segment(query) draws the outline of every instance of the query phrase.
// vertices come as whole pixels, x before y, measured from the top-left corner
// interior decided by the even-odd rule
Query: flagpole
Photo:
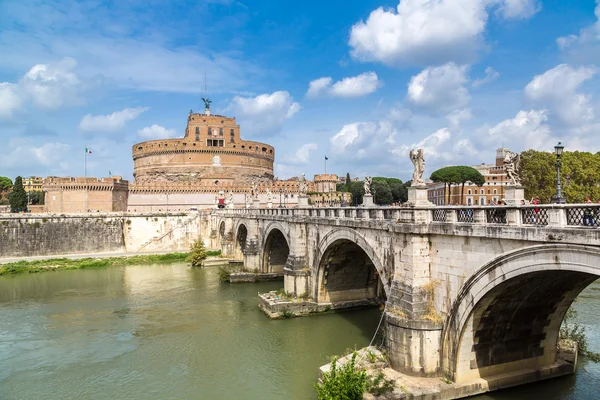
[[[327,174],[327,169],[326,168],[327,162],[327,158],[325,155],[325,161],[324,159],[325,167],[325,174]]]
[[[85,208],[84,212],[86,212],[89,210],[88,197],[87,177],[87,158],[88,150],[86,145],[85,150],[85,154],[84,171],[85,187],[86,195]]]

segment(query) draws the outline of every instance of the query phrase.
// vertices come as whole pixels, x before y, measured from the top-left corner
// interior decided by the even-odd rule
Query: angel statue
[[[301,195],[305,196],[307,193],[307,187],[306,180],[304,172],[298,179],[299,183],[299,189],[300,195]]]
[[[203,103],[204,101],[205,108],[206,110],[210,110],[210,105],[212,102],[210,99],[206,98],[202,98]]]
[[[521,179],[518,174],[517,171],[519,167],[520,159],[520,154],[518,153],[508,151],[505,156],[503,162],[504,168],[511,185],[516,186],[521,186]]]
[[[425,185],[422,176],[424,172],[425,162],[422,148],[416,150],[414,149],[410,149],[410,158],[414,166],[414,171],[413,173],[411,186],[421,186]]]
[[[252,196],[254,199],[258,199],[258,184],[254,181],[253,180],[251,190]]]
[[[371,195],[371,187],[372,179],[370,176],[366,176],[364,180],[363,189],[364,187],[364,194],[367,195]]]
[[[266,192],[267,196],[267,202],[270,203],[273,201],[273,196],[271,191],[268,187]]]
[[[228,202],[229,204],[233,204],[234,200],[234,196],[232,191],[230,191],[229,194],[229,200]]]

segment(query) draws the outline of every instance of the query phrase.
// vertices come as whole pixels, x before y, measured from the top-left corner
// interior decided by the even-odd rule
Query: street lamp
[[[557,178],[556,189],[556,196],[552,198],[552,202],[556,204],[565,204],[566,200],[562,194],[561,179],[560,175],[562,163],[561,158],[563,151],[564,147],[560,141],[555,147],[556,163]]]
[[[280,191],[280,203],[279,208],[282,208],[282,194],[283,190],[280,186],[279,193]]]

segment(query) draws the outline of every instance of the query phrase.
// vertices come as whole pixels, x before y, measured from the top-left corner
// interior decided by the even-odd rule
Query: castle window
[[[230,135],[233,136],[235,135],[234,130],[235,129],[230,129]]]
[[[219,135],[222,136],[223,136],[223,128],[221,128],[223,127],[219,128]]]
[[[242,149],[245,149],[245,145],[242,145]]]
[[[144,147],[140,146],[139,145],[138,150],[142,150],[143,148]]]
[[[198,136],[199,132],[199,127],[196,127],[195,130],[195,132]]]
[[[263,152],[266,152],[267,150],[264,146],[262,149]]]
[[[200,140],[200,138],[199,134],[196,134],[195,140],[198,141]]]
[[[273,150],[271,148],[270,153],[271,154],[273,154]]]

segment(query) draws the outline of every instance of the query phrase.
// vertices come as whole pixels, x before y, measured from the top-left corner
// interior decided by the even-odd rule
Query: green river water
[[[285,320],[271,321],[257,309],[257,293],[280,288],[281,282],[231,285],[218,283],[217,268],[192,269],[183,264],[172,264],[58,272],[0,277],[0,400],[62,399],[315,399],[313,384],[317,377],[319,366],[326,363],[331,355],[344,353],[348,348],[366,346],[370,341],[381,315],[377,309],[361,310]],[[583,362],[574,376],[479,397],[476,399],[600,399],[600,365]],[[596,283],[585,291],[577,304],[580,319],[587,327],[592,349],[600,351],[600,284]]]

